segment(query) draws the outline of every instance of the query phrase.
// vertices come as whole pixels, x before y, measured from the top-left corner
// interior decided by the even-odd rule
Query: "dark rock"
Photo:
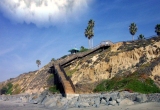
[[[135,101],[140,102],[146,102],[147,100],[147,98],[145,94],[141,94],[137,96]]]

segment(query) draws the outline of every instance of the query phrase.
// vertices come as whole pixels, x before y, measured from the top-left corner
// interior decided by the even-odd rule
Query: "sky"
[[[53,57],[56,59],[68,54],[69,54],[68,50],[75,47],[79,49],[82,46],[88,48],[88,39],[85,37],[84,32],[87,26],[90,19],[93,19],[95,22],[93,42],[94,46],[100,44],[100,42],[108,40],[112,41],[113,43],[121,41],[131,40],[133,38],[129,32],[129,25],[133,22],[137,24],[138,30],[135,35],[136,40],[138,35],[142,34],[146,37],[156,35],[155,30],[156,24],[160,24],[160,16],[159,12],[160,8],[160,0],[0,0],[0,82],[7,80],[7,79],[16,77],[21,74],[26,73],[30,71],[34,71],[38,69],[36,62],[36,60],[40,60],[41,62],[40,68],[49,63]]]

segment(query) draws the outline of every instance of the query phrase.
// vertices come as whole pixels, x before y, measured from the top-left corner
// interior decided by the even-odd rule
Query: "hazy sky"
[[[16,77],[20,74],[31,71],[37,70],[38,68],[36,64],[37,59],[41,60],[42,65],[41,63],[40,67],[42,67],[52,60],[52,58],[58,58],[64,55],[69,54],[68,50],[75,47],[79,48],[82,46],[88,47],[88,39],[84,35],[84,31],[87,26],[89,20],[92,19],[95,21],[94,35],[94,46],[99,44],[101,41],[110,40],[114,42],[122,41],[127,40],[131,40],[132,38],[128,30],[130,23],[134,22],[138,25],[138,30],[135,36],[136,40],[139,34],[142,34],[146,37],[148,37],[156,34],[154,29],[156,24],[160,24],[160,16],[159,12],[160,8],[160,0],[0,0],[0,82],[10,78]]]

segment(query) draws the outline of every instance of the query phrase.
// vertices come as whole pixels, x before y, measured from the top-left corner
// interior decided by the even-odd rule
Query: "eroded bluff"
[[[95,87],[98,83],[105,79],[109,79],[113,77],[117,74],[129,74],[134,72],[137,71],[144,73],[145,73],[151,77],[159,86],[160,84],[160,37],[156,37],[151,39],[146,40],[142,40],[129,42],[121,42],[114,44],[109,48],[101,52],[97,52],[95,53],[78,60],[71,62],[71,65],[65,68],[66,73],[70,76],[73,82],[76,87],[78,92],[91,92]]]

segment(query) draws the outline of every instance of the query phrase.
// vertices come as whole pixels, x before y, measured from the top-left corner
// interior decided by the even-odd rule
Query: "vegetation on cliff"
[[[131,76],[123,77],[115,77],[111,79],[107,80],[106,80],[102,82],[98,85],[97,86],[94,91],[94,92],[111,91],[119,91],[126,90],[131,92],[148,93],[159,93],[160,91],[160,90],[155,84],[153,80],[148,77],[146,77],[148,76],[144,74],[138,75],[137,73],[133,73]]]

